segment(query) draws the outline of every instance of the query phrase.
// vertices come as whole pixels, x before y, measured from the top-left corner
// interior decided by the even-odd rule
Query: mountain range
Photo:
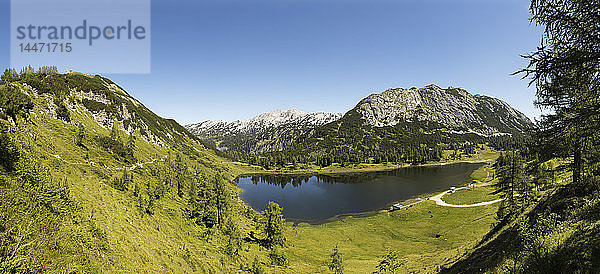
[[[206,121],[185,126],[191,133],[223,150],[235,151],[243,153],[252,152],[258,153],[283,150],[292,145],[307,146],[311,143],[330,141],[341,136],[363,135],[355,131],[371,132],[375,139],[388,139],[395,143],[402,143],[408,140],[398,140],[410,134],[414,139],[415,135],[435,135],[444,140],[455,140],[478,139],[499,136],[521,135],[535,126],[529,118],[503,101],[492,97],[472,94],[463,89],[451,87],[444,89],[433,84],[422,88],[395,88],[367,96],[354,107],[343,115],[335,113],[306,113],[296,109],[292,109],[285,111],[277,110],[259,115],[251,119],[231,122],[219,121]],[[347,146],[354,146],[357,140],[352,140]]]
[[[275,151],[280,150],[292,144],[301,136],[309,135],[313,133],[316,127],[335,121],[343,116],[339,113],[326,113],[322,112],[312,113],[307,113],[294,108],[287,110],[276,110],[261,114],[248,120],[239,120],[231,122],[221,121],[206,121],[194,124],[186,125],[186,128],[193,134],[222,150],[229,150],[241,152],[258,152]]]

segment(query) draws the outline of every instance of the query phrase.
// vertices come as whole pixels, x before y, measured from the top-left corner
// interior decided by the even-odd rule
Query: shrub
[[[11,140],[7,131],[3,127],[0,132],[0,164],[4,169],[6,171],[14,171],[16,161],[19,159],[19,152],[18,148]]]
[[[272,248],[269,254],[269,257],[273,265],[282,266],[286,266],[288,263],[287,257],[284,251],[278,248],[274,247],[275,248]]]
[[[12,85],[6,86],[0,86],[0,107],[3,111],[4,116],[6,115],[16,121],[17,116],[26,116],[31,109],[33,109],[33,104],[30,97],[26,93],[21,92],[19,88]],[[0,117],[1,118],[7,118],[5,117]]]
[[[70,114],[68,109],[63,101],[59,99],[55,99],[54,102],[56,106],[57,104],[56,114],[58,119],[60,119],[66,122],[70,122],[71,120]]]

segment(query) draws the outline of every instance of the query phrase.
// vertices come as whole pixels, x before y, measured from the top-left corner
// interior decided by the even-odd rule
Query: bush
[[[133,183],[133,176],[132,172],[131,174],[125,169],[121,177],[114,177],[111,182],[112,186],[116,189],[122,191],[126,191],[131,183]]]
[[[288,263],[287,257],[284,251],[278,248],[274,247],[275,248],[272,248],[269,254],[269,257],[273,265],[282,266],[286,266]]]
[[[0,107],[4,113],[0,113],[4,117],[0,117],[6,119],[6,115],[16,121],[17,116],[26,116],[31,109],[33,109],[33,104],[30,97],[26,93],[21,92],[19,88],[12,85],[6,86],[0,86]]]
[[[252,264],[250,271],[250,273],[255,274],[261,274],[265,273],[265,272],[260,262],[257,257],[255,257]]]
[[[1,129],[0,136],[0,164],[4,169],[6,171],[14,171],[16,162],[19,158],[19,150],[11,140],[8,133],[5,129]]]
[[[107,108],[107,105],[101,102],[96,101],[85,98],[83,98],[82,101],[82,103],[86,109],[87,109],[92,112],[99,112]]]
[[[119,157],[124,158],[127,162],[132,163],[136,161],[134,157],[132,148],[125,146],[119,137],[112,138],[109,136],[99,136],[95,138],[99,145],[110,151]]]
[[[56,114],[58,119],[60,119],[66,122],[70,122],[71,120],[70,114],[68,109],[63,101],[59,99],[55,99],[54,102],[56,106],[57,104]]]

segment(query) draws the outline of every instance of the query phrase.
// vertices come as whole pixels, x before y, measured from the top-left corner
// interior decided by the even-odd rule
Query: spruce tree
[[[331,271],[336,274],[342,274],[344,269],[343,260],[343,255],[339,250],[338,246],[336,245],[332,253],[330,254],[331,260],[330,264],[328,266]]]
[[[215,190],[214,197],[215,201],[214,203],[217,213],[217,223],[220,227],[223,221],[224,212],[228,206],[229,196],[227,188],[225,181],[219,173],[214,176],[214,192]]]
[[[83,146],[83,141],[85,137],[85,127],[82,123],[78,123],[75,139],[75,142],[77,146]]]
[[[284,221],[281,207],[277,203],[273,202],[269,202],[266,210],[262,212],[262,218],[261,223],[263,232],[265,235],[265,243],[270,247],[280,246],[284,246],[286,241],[285,237],[283,234],[283,225]]]

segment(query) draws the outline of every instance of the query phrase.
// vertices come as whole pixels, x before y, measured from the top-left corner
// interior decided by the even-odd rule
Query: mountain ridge
[[[141,272],[235,272],[240,264],[225,264],[213,258],[228,255],[223,250],[228,237],[218,229],[213,232],[209,243],[196,235],[224,219],[214,218],[216,214],[233,219],[244,226],[236,231],[245,230],[252,221],[240,213],[248,208],[236,198],[237,186],[230,181],[240,172],[240,168],[219,156],[220,152],[194,136],[174,120],[160,117],[109,79],[100,76],[75,73],[63,74],[26,71],[20,73],[7,69],[0,79],[0,198],[1,269],[10,272]],[[208,213],[208,207],[189,203],[196,190],[213,195],[218,184],[229,212]]]
[[[461,129],[469,129],[482,135],[488,135],[498,133],[523,133],[528,129],[533,128],[533,124],[528,117],[505,102],[499,99],[484,95],[472,94],[461,88],[449,87],[445,89],[433,84],[431,84],[423,88],[417,89],[392,88],[379,93],[372,94],[363,99],[352,109],[360,113],[369,124],[376,127],[393,126],[401,122],[410,122],[414,120],[438,122],[450,128]],[[499,121],[485,121],[491,114],[495,114]],[[493,113],[498,111],[501,113]]]
[[[231,150],[241,152],[260,152],[274,150],[280,150],[291,144],[300,135],[308,134],[316,127],[337,120],[343,116],[339,113],[330,113],[322,112],[308,113],[294,108],[287,110],[276,110],[260,114],[249,119],[228,122],[221,120],[214,121],[210,120],[204,121],[199,123],[189,124],[185,126],[191,133],[223,150]],[[238,145],[243,143],[243,147]]]
[[[505,136],[521,136],[535,126],[529,118],[502,100],[484,95],[472,94],[464,89],[451,87],[444,89],[432,83],[422,88],[391,88],[378,93],[371,94],[361,100],[351,109],[344,114],[318,113],[309,114],[295,109],[285,111],[277,110],[261,114],[249,119],[230,122],[220,121],[206,121],[185,126],[191,133],[220,149],[243,153],[260,153],[280,151],[293,147],[330,146],[342,146],[350,139],[354,140],[344,145],[354,147],[356,143],[366,141],[361,146],[379,146],[382,139],[386,146],[405,146],[409,143],[422,142],[432,145],[436,142],[446,143],[472,141],[481,142],[481,139]],[[353,135],[362,136],[365,132],[369,132],[367,141],[363,138],[354,139]]]

